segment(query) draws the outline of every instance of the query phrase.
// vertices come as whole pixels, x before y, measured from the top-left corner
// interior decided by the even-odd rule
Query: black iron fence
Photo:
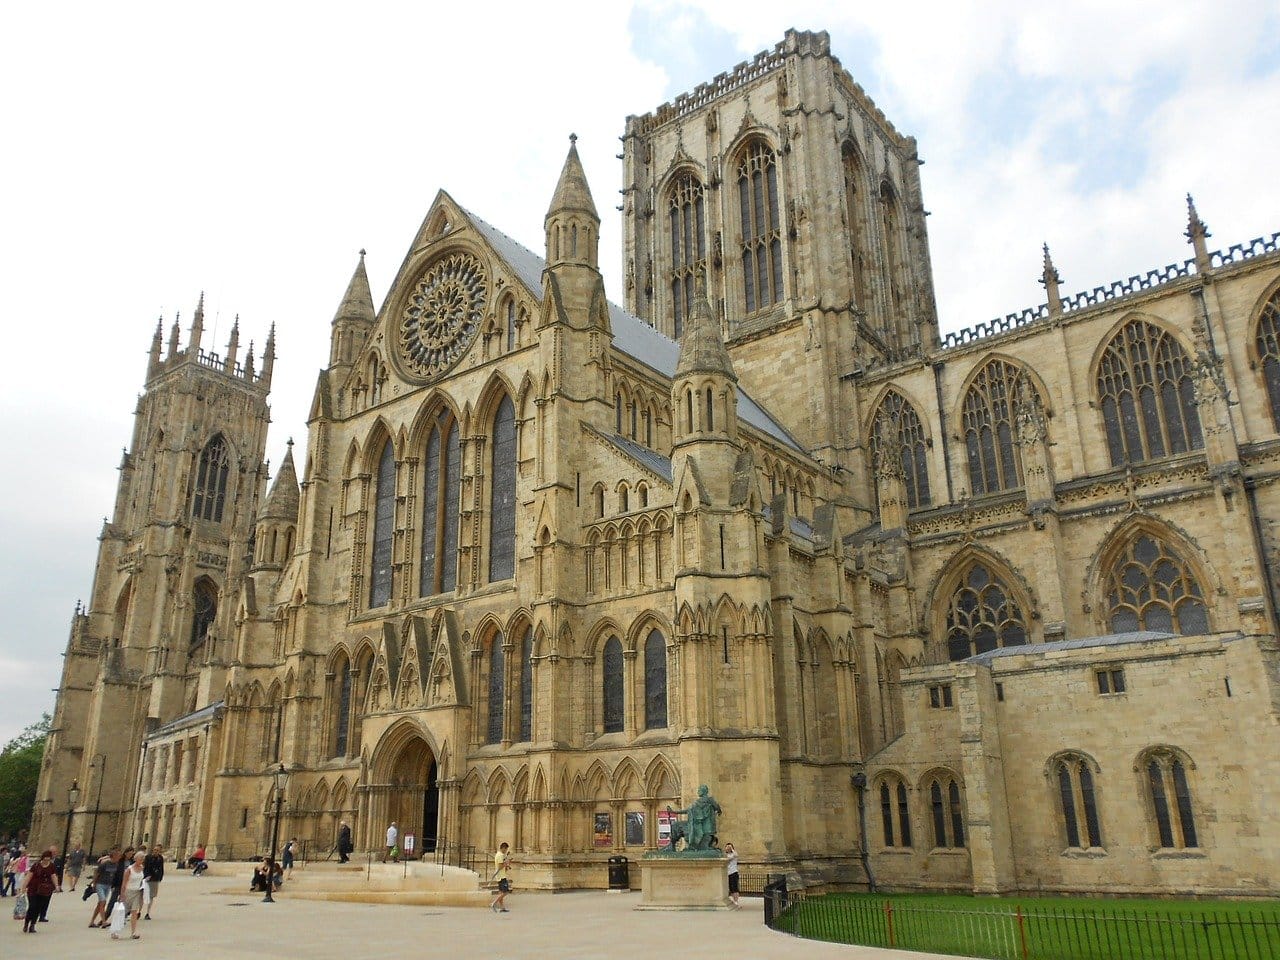
[[[766,891],[765,921],[773,928],[808,938],[845,943],[1006,960],[1212,960],[1273,960],[1280,955],[1280,911],[1241,905],[1177,904],[1166,909],[1126,906],[1120,902],[1097,905],[1023,906],[1002,901],[974,909],[875,897],[835,895],[813,897],[772,887]]]

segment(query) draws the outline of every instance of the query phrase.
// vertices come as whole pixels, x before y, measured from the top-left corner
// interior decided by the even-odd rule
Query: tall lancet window
[[[866,276],[869,263],[873,262],[867,242],[867,182],[855,148],[850,144],[846,144],[842,152],[846,213],[849,235],[848,239],[852,266],[853,293],[856,305],[865,311],[868,307]]]
[[[667,673],[666,642],[662,633],[655,629],[649,633],[644,646],[645,730],[666,728],[668,724],[667,707]]]
[[[190,640],[190,648],[193,650],[204,643],[217,615],[218,595],[215,585],[206,578],[201,578],[195,585],[193,592],[193,616]]]
[[[697,275],[705,268],[706,258],[704,191],[702,183],[692,174],[686,173],[679,178],[671,189],[668,205],[670,226],[671,258],[670,282],[674,335],[677,339],[682,336],[684,323],[691,312]]]
[[[1258,321],[1255,343],[1264,378],[1273,421],[1280,432],[1280,291],[1276,291],[1264,306]]]
[[[219,434],[211,438],[202,451],[198,463],[192,509],[193,519],[217,522],[222,522],[229,468],[229,457],[226,440]]]
[[[504,652],[505,639],[501,632],[496,632],[491,639],[489,648],[487,712],[487,731],[486,742],[490,744],[500,743],[504,738],[505,704],[506,694]]]
[[[521,649],[521,669],[520,692],[521,699],[520,730],[520,742],[530,742],[533,738],[533,688],[534,684],[533,667],[533,626],[526,626]]]
[[[392,565],[394,532],[396,467],[392,442],[388,439],[384,444],[379,463],[375,493],[374,524],[369,602],[371,607],[382,607],[390,602],[392,586]]]
[[[880,457],[898,457],[902,468],[909,510],[929,506],[931,501],[928,476],[927,445],[922,424],[912,405],[899,393],[892,391],[886,394],[876,414],[870,439],[873,464],[880,464]]]
[[[489,581],[510,580],[514,575],[516,520],[515,512],[516,490],[516,432],[513,406],[510,398],[504,396],[498,407],[494,420],[492,439],[492,470],[489,566]]]
[[[882,183],[880,201],[881,227],[885,250],[885,259],[887,270],[887,287],[889,306],[894,313],[893,322],[899,325],[905,320],[900,314],[907,307],[906,296],[905,260],[903,250],[905,241],[897,196],[888,181]]]
[[[783,289],[782,255],[776,155],[764,142],[756,141],[744,151],[738,165],[738,193],[742,244],[741,259],[744,287],[745,312],[749,314],[768,307],[782,299]]]
[[[424,478],[420,578],[420,595],[429,596],[452,591],[456,586],[459,506],[460,440],[456,421],[448,411],[443,410],[431,428],[426,447]]]
[[[1020,449],[1016,441],[1015,428],[1019,389],[1022,373],[1018,367],[999,359],[991,359],[975,378],[966,395],[962,409],[962,424],[968,461],[972,494],[979,495],[1020,487],[1023,482]]]

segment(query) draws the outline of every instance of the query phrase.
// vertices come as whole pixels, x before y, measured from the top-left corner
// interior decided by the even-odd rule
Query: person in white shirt
[[[732,909],[740,909],[739,898],[739,878],[738,855],[732,843],[726,843],[724,851],[728,861],[728,884]]]
[[[398,860],[398,856],[395,855],[398,837],[398,827],[394,820],[389,826],[386,833],[386,846],[382,862],[386,862],[387,858],[391,857],[393,861]]]
[[[125,869],[121,887],[121,898],[129,915],[131,926],[131,939],[140,939],[137,929],[138,921],[145,901],[149,900],[146,878],[145,862],[146,852],[140,849],[135,855],[133,863]],[[111,935],[113,939],[120,939],[114,931]]]

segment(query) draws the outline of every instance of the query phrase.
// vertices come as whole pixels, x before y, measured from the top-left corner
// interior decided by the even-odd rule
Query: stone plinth
[[[636,910],[715,910],[728,908],[727,860],[722,857],[647,857],[640,860],[642,899]]]

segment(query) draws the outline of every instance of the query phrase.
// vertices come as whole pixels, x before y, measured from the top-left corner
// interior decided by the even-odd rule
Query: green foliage
[[[0,838],[5,838],[30,825],[34,805],[44,749],[51,723],[51,717],[46,712],[40,720],[30,725],[0,750]]]

